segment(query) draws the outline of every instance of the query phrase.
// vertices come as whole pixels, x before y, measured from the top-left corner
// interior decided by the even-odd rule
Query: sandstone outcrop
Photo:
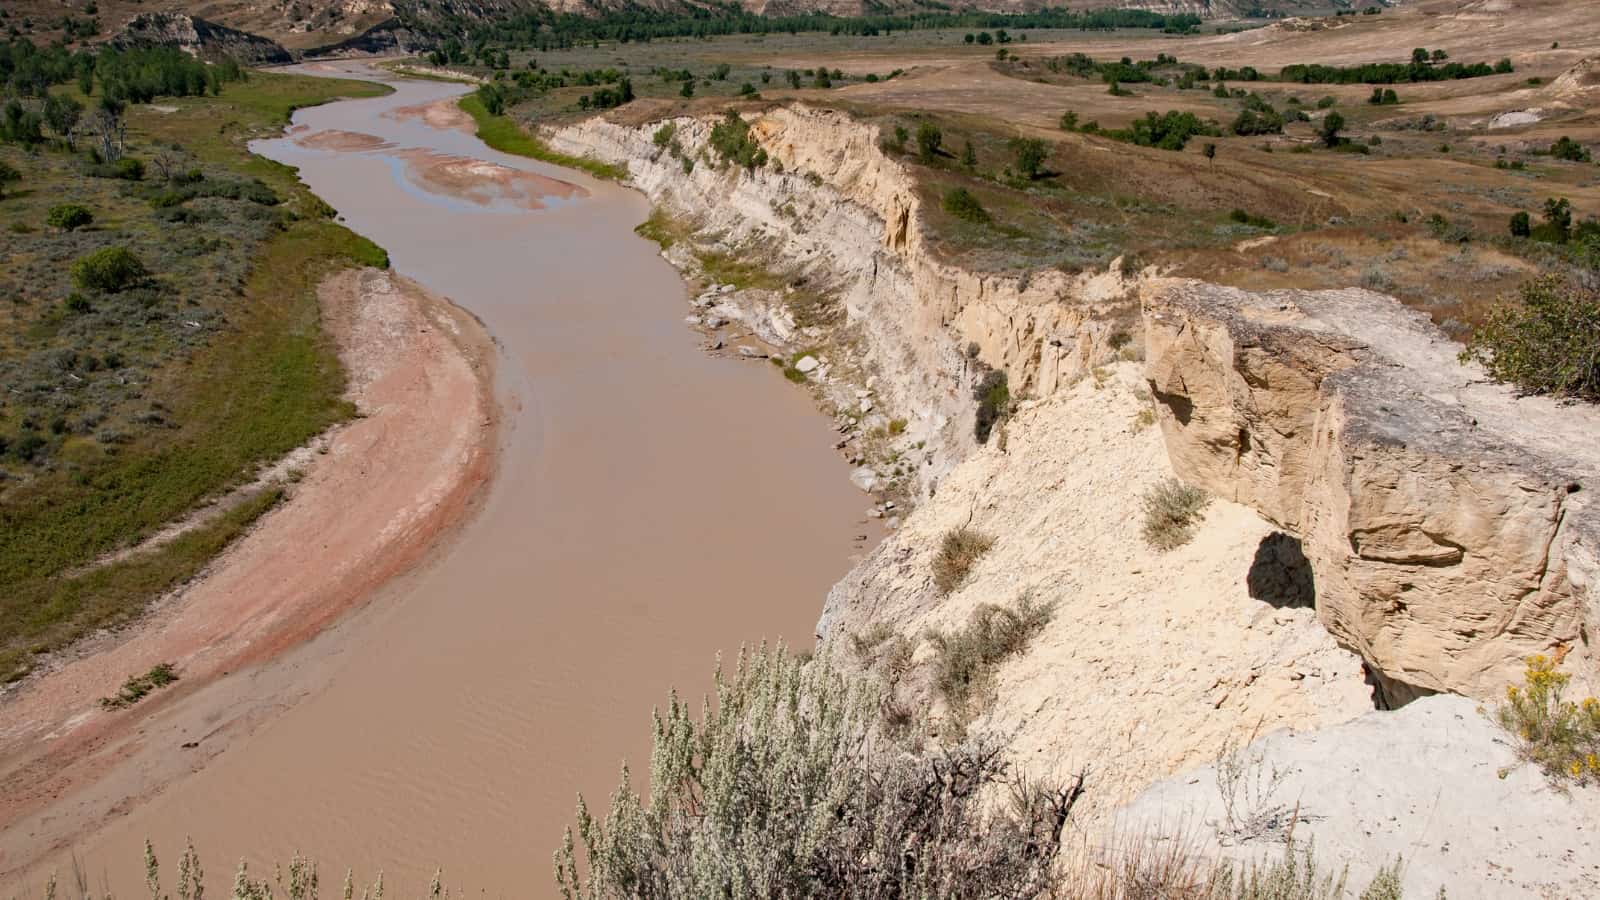
[[[116,47],[173,46],[210,62],[230,57],[242,64],[252,66],[290,63],[292,58],[288,51],[272,40],[192,16],[174,12],[142,14],[133,19],[111,42]]]
[[[1391,298],[1363,290],[1253,293],[1195,282],[1154,285],[1144,299],[1148,374],[1172,465],[1179,475],[1219,496],[1254,507],[1301,542],[1315,576],[1316,607],[1328,631],[1367,660],[1392,704],[1435,690],[1489,698],[1517,679],[1522,659],[1536,652],[1564,652],[1581,686],[1593,689],[1597,672],[1591,630],[1600,617],[1600,526],[1587,498],[1600,482],[1600,411],[1515,394],[1488,381],[1480,368],[1457,362],[1459,348],[1425,318]]]

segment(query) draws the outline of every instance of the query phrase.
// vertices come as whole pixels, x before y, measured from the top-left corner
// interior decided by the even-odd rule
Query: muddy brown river
[[[648,770],[649,713],[673,685],[696,697],[708,687],[716,655],[765,638],[807,645],[826,590],[850,566],[866,498],[851,488],[827,421],[769,365],[708,356],[682,321],[689,310],[680,276],[632,228],[649,214],[641,194],[575,172],[491,151],[468,132],[389,112],[461,94],[463,85],[396,79],[395,94],[302,110],[286,138],[258,143],[257,152],[289,164],[358,231],[387,248],[395,269],[480,316],[501,347],[496,392],[503,410],[500,467],[481,510],[434,557],[335,628],[256,671],[234,673],[207,694],[254,702],[274,690],[286,697],[250,732],[204,766],[99,827],[76,851],[97,886],[103,879],[125,897],[140,891],[142,841],[154,840],[171,876],[184,836],[191,835],[206,865],[212,894],[225,894],[241,857],[258,876],[296,851],[317,859],[329,894],[350,866],[362,882],[382,870],[391,894],[421,895],[435,870],[472,896],[553,896],[550,860],[579,791],[603,805],[626,758],[637,773]],[[376,76],[354,63],[334,68]]]

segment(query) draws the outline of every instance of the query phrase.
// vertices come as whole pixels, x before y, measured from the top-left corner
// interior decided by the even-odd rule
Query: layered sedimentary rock
[[[1195,282],[1154,284],[1145,297],[1147,372],[1174,470],[1215,494],[1252,506],[1300,540],[1314,572],[1317,609],[1328,631],[1367,660],[1391,702],[1403,702],[1423,691],[1452,691],[1479,697],[1499,695],[1532,653],[1560,653],[1585,687],[1597,681],[1591,626],[1599,619],[1600,530],[1587,496],[1600,485],[1600,415],[1591,407],[1565,406],[1546,398],[1519,397],[1456,359],[1459,348],[1423,316],[1388,297],[1363,290],[1253,293]]]

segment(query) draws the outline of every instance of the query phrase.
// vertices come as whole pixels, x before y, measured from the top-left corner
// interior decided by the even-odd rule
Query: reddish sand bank
[[[530,210],[543,208],[547,199],[574,199],[588,196],[586,189],[562,180],[477,159],[441,154],[421,149],[411,149],[399,152],[398,156],[406,161],[412,178],[427,189],[484,206],[503,201]]]
[[[14,875],[49,852],[63,848],[87,831],[211,756],[285,698],[257,696],[206,714],[203,750],[177,740],[149,720],[227,673],[267,659],[313,635],[371,594],[376,586],[417,563],[441,534],[465,518],[495,465],[495,417],[491,386],[494,349],[482,326],[468,314],[392,273],[368,269],[334,275],[320,289],[326,323],[337,339],[350,376],[349,395],[364,415],[318,440],[315,451],[304,454],[303,477],[290,488],[290,498],[215,562],[198,581],[167,598],[134,627],[97,640],[80,655],[16,688],[0,705],[0,831],[11,830],[0,850],[0,878]],[[164,661],[176,664],[182,680],[126,710],[104,711],[97,700],[114,693],[125,678]]]

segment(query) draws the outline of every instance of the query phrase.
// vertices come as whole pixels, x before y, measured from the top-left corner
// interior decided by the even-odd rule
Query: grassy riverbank
[[[556,152],[525,131],[512,119],[503,115],[492,115],[475,95],[468,94],[459,100],[459,107],[473,118],[477,127],[476,135],[491,147],[502,152],[528,157],[558,165],[583,170],[599,178],[622,182],[627,176],[626,167]]]
[[[269,488],[182,538],[106,565],[95,560],[134,543],[248,479],[252,472],[354,412],[342,398],[345,380],[334,346],[321,329],[315,285],[328,273],[352,265],[388,265],[384,251],[332,221],[329,208],[298,183],[294,170],[248,153],[248,140],[277,133],[294,109],[342,97],[384,94],[382,85],[257,72],[213,97],[177,98],[127,110],[127,156],[146,164],[143,179],[93,177],[81,157],[59,147],[31,155],[0,145],[0,155],[23,173],[22,187],[0,202],[4,255],[18,262],[13,278],[0,278],[4,325],[13,338],[0,347],[0,370],[10,395],[0,407],[0,433],[10,448],[0,486],[0,681],[27,673],[34,656],[135,616],[155,597],[188,579],[279,497]],[[99,248],[131,251],[151,274],[138,288],[85,296],[68,277],[70,263]],[[75,231],[45,227],[49,211],[66,200],[89,209],[95,224]]]

